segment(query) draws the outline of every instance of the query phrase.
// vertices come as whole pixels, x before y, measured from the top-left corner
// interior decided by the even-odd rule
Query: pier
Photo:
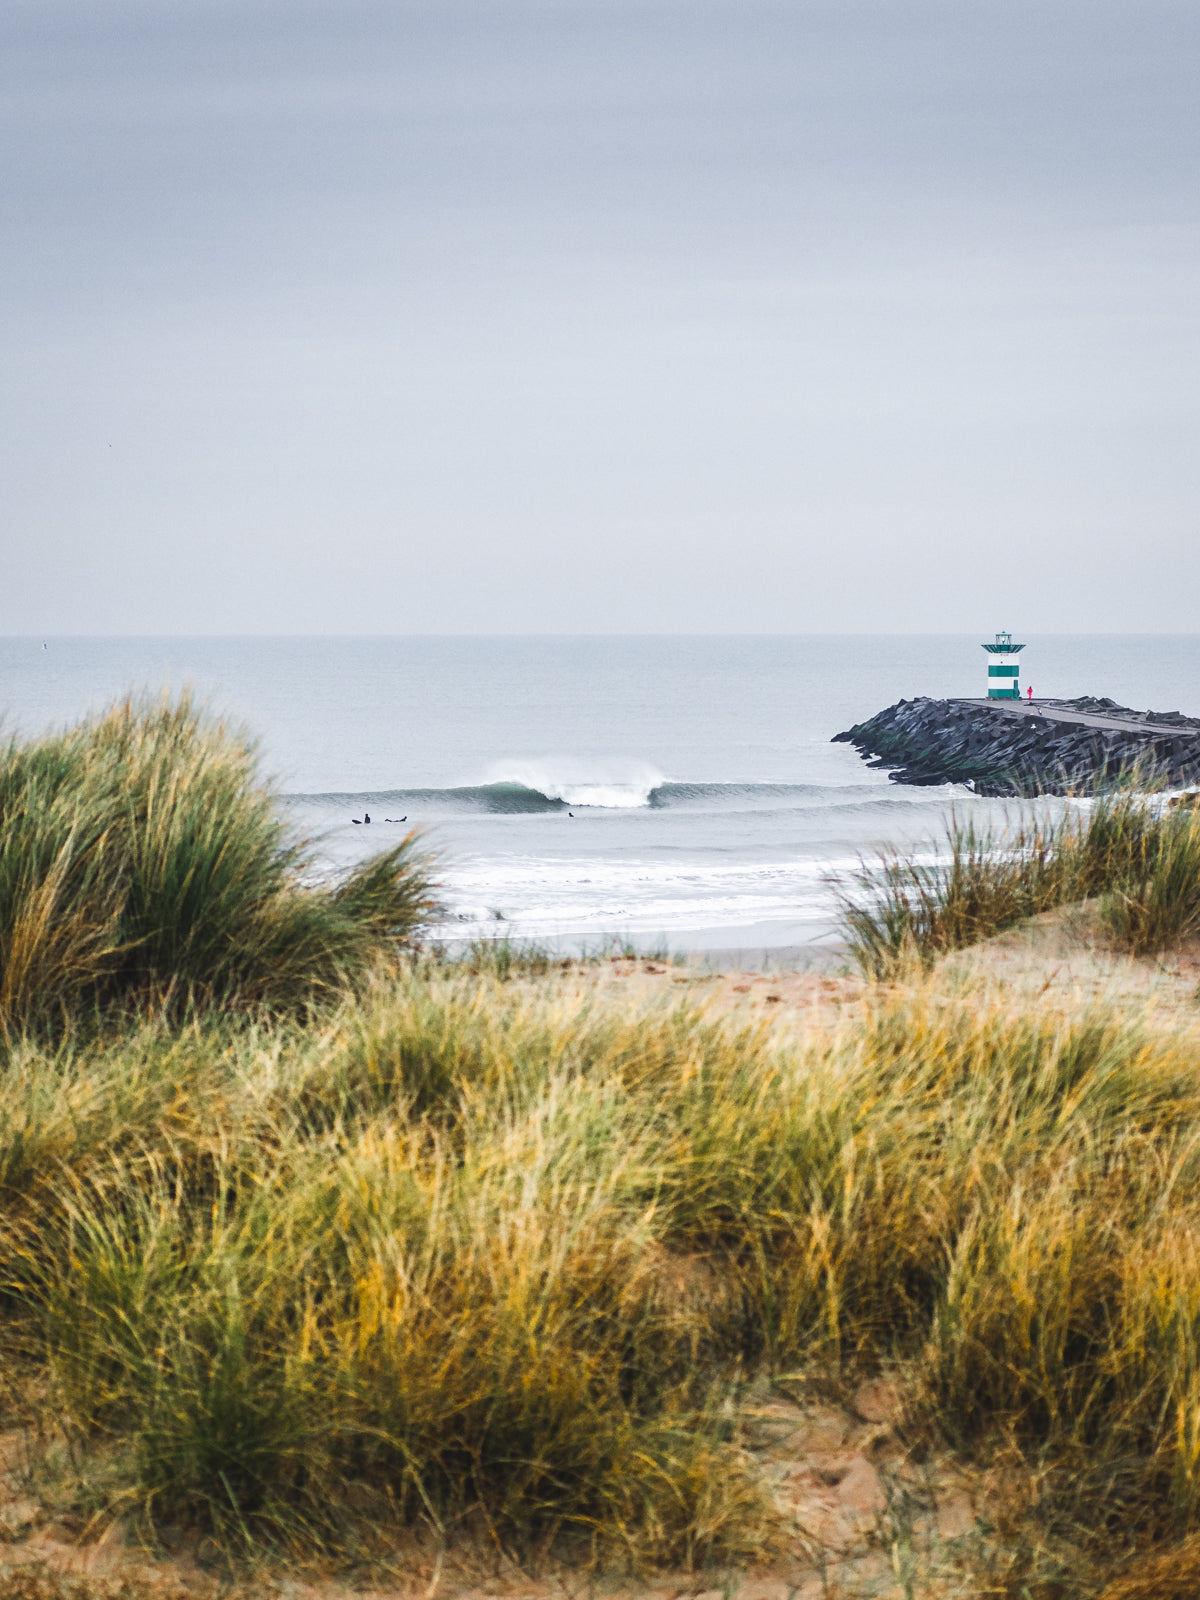
[[[1142,782],[1178,789],[1200,783],[1200,720],[1178,713],[1142,712],[1097,698],[1023,700],[993,697],[903,700],[835,737],[835,742],[851,742],[874,768],[886,768],[894,782],[925,786],[962,782],[984,795],[1090,794],[1138,774]]]

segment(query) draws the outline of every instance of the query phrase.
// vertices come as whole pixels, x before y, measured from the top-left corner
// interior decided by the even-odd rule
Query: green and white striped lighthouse
[[[1026,646],[1013,643],[1010,632],[1002,631],[996,633],[995,642],[982,645],[989,654],[988,673],[988,699],[1020,699],[1019,666],[1015,656]]]

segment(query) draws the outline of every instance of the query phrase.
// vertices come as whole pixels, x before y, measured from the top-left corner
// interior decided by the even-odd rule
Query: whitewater
[[[705,638],[98,639],[0,640],[0,712],[9,731],[31,733],[72,720],[128,692],[191,686],[219,712],[253,732],[291,828],[315,842],[321,870],[333,873],[419,826],[438,857],[448,912],[445,938],[505,935],[584,950],[613,939],[681,951],[768,949],[800,962],[835,948],[839,893],[852,873],[886,844],[929,850],[953,806],[985,828],[1003,828],[1006,809],[953,786],[915,789],[892,783],[831,736],[901,698],[981,693],[986,628],[977,635]],[[1041,695],[1107,694],[1130,706],[1171,705],[1195,714],[1187,686],[1200,680],[1200,640],[1195,636],[1028,637],[1024,675]]]

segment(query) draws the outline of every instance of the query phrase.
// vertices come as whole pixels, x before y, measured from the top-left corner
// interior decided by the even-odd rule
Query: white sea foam
[[[662,773],[646,763],[583,762],[576,759],[547,757],[539,760],[508,760],[491,763],[483,780],[484,785],[516,785],[571,806],[613,809],[631,809],[649,806],[652,792],[665,781]]]
[[[667,931],[699,927],[735,926],[760,919],[828,923],[834,911],[836,892],[831,878],[855,867],[853,860],[719,863],[690,861],[672,862],[642,858],[542,858],[516,855],[460,860],[445,877],[453,917],[442,933],[463,932],[465,923],[496,928],[498,920],[521,936],[538,937],[573,930]]]

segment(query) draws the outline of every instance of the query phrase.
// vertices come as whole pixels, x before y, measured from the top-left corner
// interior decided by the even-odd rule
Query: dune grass
[[[123,703],[75,728],[31,742],[10,741],[0,752],[0,1031],[10,1034],[119,1005],[295,1005],[358,980],[382,953],[410,939],[434,908],[432,881],[413,836],[364,865],[337,886],[311,887],[312,857],[288,834],[261,776],[252,743],[201,712],[186,696],[174,702]]]
[[[479,1540],[528,1564],[552,1557],[633,1568],[751,1561],[784,1536],[771,1496],[743,1445],[739,1417],[749,1386],[811,1374],[836,1387],[886,1366],[904,1378],[907,1447],[1023,1462],[1039,1483],[1039,1540],[1065,1551],[1050,1589],[1021,1576],[987,1593],[1084,1595],[1137,1544],[1200,1544],[1200,1030],[1080,1005],[1044,1012],[986,989],[944,988],[916,962],[907,984],[869,989],[851,1016],[798,1031],[722,1020],[685,1004],[605,987],[510,943],[468,951],[461,962],[409,953],[434,892],[411,838],[334,886],[312,886],[310,858],[283,831],[248,746],[184,702],[119,708],[69,732],[0,754],[0,1374],[44,1439],[65,1438],[86,1516],[195,1530],[228,1553],[394,1560],[401,1539]],[[1194,812],[1157,813],[1126,794],[1051,826],[1032,821],[1001,851],[955,824],[948,870],[894,860],[849,919],[863,966],[881,973],[1067,900],[1099,895],[1115,937],[1140,950],[1194,926],[1199,843]]]
[[[842,898],[842,918],[851,954],[863,971],[877,977],[890,975],[910,960],[927,963],[941,953],[968,946],[1042,912],[1097,896],[1115,946],[1137,956],[1157,951],[1200,927],[1200,814],[1193,808],[1161,809],[1143,794],[1120,790],[1054,820],[1034,810],[1023,815],[1005,838],[977,832],[972,823],[952,814],[936,861],[921,861],[914,853],[884,852],[877,863],[860,871]]]
[[[720,1023],[686,1007],[601,997],[569,978],[517,982],[419,969],[316,1021],[148,1023],[118,1041],[10,1046],[0,1078],[0,1278],[4,1348],[86,1461],[103,1461],[107,1494],[147,1519],[206,1529],[228,1549],[378,1554],[413,1527],[447,1540],[472,1531],[526,1561],[550,1554],[632,1565],[746,1560],[772,1545],[775,1513],[738,1441],[738,1396],[752,1375],[817,1370],[832,1381],[888,1361],[909,1375],[909,1441],[945,1441],[982,1460],[1000,1444],[1039,1462],[1069,1501],[1074,1533],[1107,1560],[1135,1540],[1172,1539],[1200,1527],[1200,1100],[1195,1034],[1141,1029],[1101,1010],[1049,1017],[926,986],[870,1000],[854,1020],[800,1037]]]

